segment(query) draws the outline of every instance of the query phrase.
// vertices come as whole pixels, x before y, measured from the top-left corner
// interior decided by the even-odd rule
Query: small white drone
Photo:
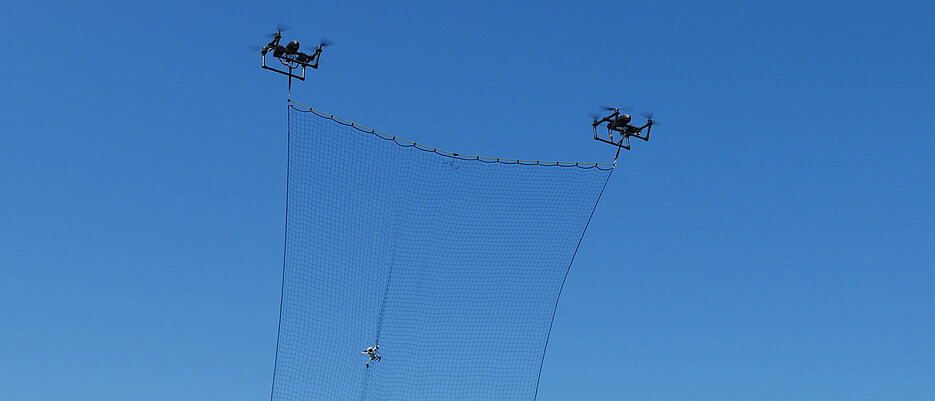
[[[379,345],[376,345],[372,347],[368,347],[366,350],[362,351],[362,354],[366,354],[370,357],[366,364],[366,367],[369,368],[371,362],[375,360],[380,360],[383,358],[380,356],[376,355],[376,351],[379,349]]]

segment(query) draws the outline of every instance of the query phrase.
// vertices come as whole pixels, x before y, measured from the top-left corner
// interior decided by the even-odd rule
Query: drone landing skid
[[[289,70],[288,72],[277,69],[266,65],[266,54],[262,54],[262,63],[261,68],[269,70],[285,75],[289,76],[289,89],[291,92],[291,82],[292,78],[295,78],[304,81],[306,72],[306,65],[303,63],[297,63],[301,66],[302,72],[301,76],[292,73],[294,72],[292,71],[298,68],[288,64]]]
[[[621,149],[630,150],[629,137],[632,135],[622,134],[623,138],[616,142],[599,137],[597,131],[596,126],[594,129],[594,139],[608,144],[613,145],[618,147],[614,160],[618,159]]]

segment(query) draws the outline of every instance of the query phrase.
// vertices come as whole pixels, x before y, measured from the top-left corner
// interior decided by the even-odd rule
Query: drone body
[[[592,124],[594,132],[594,139],[603,142],[619,147],[617,153],[618,157],[620,149],[630,150],[630,137],[634,137],[648,142],[651,129],[654,123],[651,114],[647,114],[647,123],[641,126],[630,125],[632,118],[629,114],[620,114],[620,108],[603,107],[606,110],[613,110],[611,114],[598,120],[596,115]],[[602,123],[606,123],[607,132],[609,139],[599,137],[597,129]],[[613,138],[615,132],[621,135],[618,141]],[[646,131],[645,136],[642,135],[644,128]]]
[[[260,50],[262,56],[261,63],[262,68],[283,74],[289,76],[289,88],[291,91],[291,80],[294,78],[305,81],[306,66],[314,69],[318,68],[320,56],[324,47],[331,44],[325,41],[321,41],[313,54],[307,54],[300,51],[300,43],[294,40],[283,46],[280,44],[283,28],[280,27],[274,35],[270,42]],[[274,58],[278,59],[281,64],[289,69],[287,71],[283,71],[266,65],[266,55],[271,52]],[[301,75],[295,75],[292,71],[301,67],[302,71]]]

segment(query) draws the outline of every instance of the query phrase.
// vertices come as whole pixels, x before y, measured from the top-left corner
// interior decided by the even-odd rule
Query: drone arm
[[[322,53],[322,47],[323,46],[319,45],[316,50],[315,53],[312,54],[310,58],[314,60],[314,64],[309,64],[310,67],[317,70],[319,62],[320,58],[320,54]]]
[[[646,128],[646,134],[645,136],[641,136],[638,134],[632,136],[634,136],[645,141],[648,141],[651,132],[651,128],[653,124],[652,120],[649,120],[645,125],[639,128],[640,132],[641,131]]]
[[[591,124],[596,127],[597,126],[603,123],[613,121],[616,116],[618,113],[615,112],[606,117],[605,117],[600,120],[595,120],[595,122]]]
[[[273,56],[278,58],[282,58],[285,54],[285,48],[277,44],[276,45],[272,47],[273,51]]]
[[[278,47],[279,47],[279,42],[281,38],[281,34],[277,33],[273,40],[271,40],[267,45],[265,50],[274,49]]]

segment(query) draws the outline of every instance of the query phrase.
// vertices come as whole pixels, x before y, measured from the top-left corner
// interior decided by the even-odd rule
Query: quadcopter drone
[[[620,108],[605,107],[604,105],[603,109],[614,112],[607,116],[598,120],[599,115],[594,115],[592,125],[594,132],[594,139],[606,143],[617,146],[618,150],[617,154],[618,156],[621,149],[630,150],[630,137],[634,137],[648,142],[651,129],[654,123],[650,112],[643,115],[647,118],[647,123],[641,126],[630,125],[631,117],[629,114],[620,114]],[[597,128],[605,122],[609,139],[610,140],[599,137]],[[621,137],[615,141],[614,136],[615,132],[620,134]],[[641,135],[644,128],[646,131],[645,136]]]
[[[285,27],[279,26],[276,33],[272,34],[272,40],[265,46],[260,49],[262,57],[261,62],[261,68],[270,70],[289,76],[289,87],[290,91],[292,78],[305,81],[306,66],[317,70],[322,49],[331,43],[324,40],[319,43],[314,53],[308,54],[299,51],[300,43],[294,40],[284,46],[280,45],[282,31],[287,29]],[[270,52],[284,66],[288,68],[288,72],[277,69],[266,65],[266,55]],[[302,73],[300,77],[292,72],[301,66]]]

